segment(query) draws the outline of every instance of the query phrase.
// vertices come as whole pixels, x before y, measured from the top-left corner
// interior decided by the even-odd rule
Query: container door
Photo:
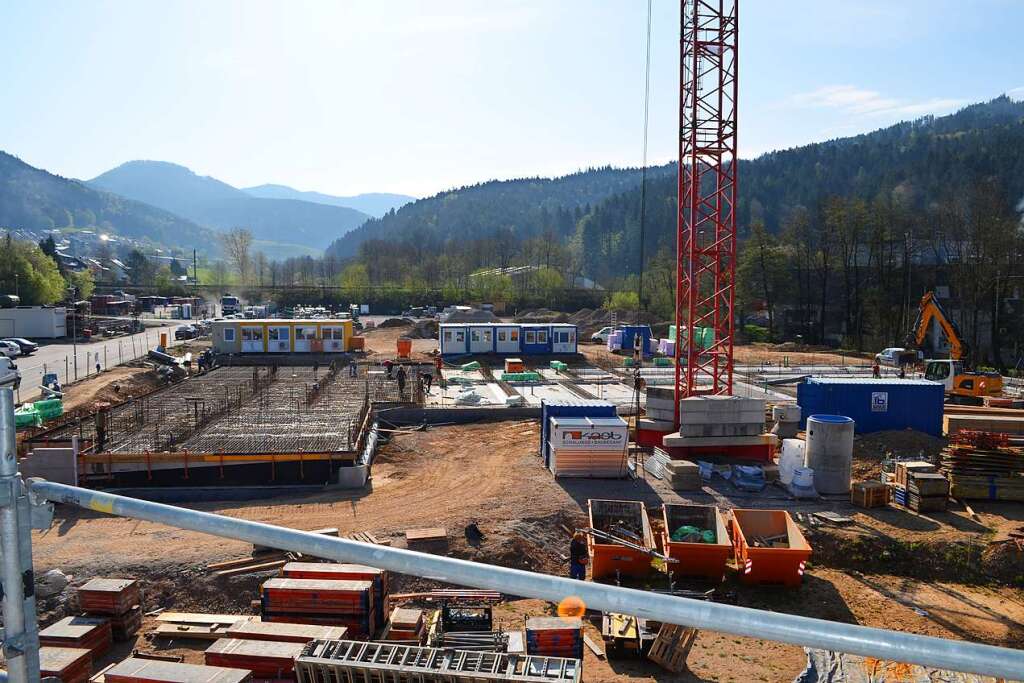
[[[490,334],[492,334],[492,329],[488,328],[469,328],[469,353],[488,353],[492,350]]]
[[[517,327],[497,327],[495,331],[496,337],[496,351],[499,353],[516,353],[520,350],[519,345],[519,331]]]
[[[290,338],[290,327],[286,326],[272,326],[268,328],[268,338],[267,351],[271,353],[287,353],[291,351]]]
[[[265,352],[263,335],[263,328],[258,326],[244,326],[241,328],[242,342],[242,353],[261,353]]]
[[[306,353],[312,351],[312,342],[316,337],[316,330],[315,326],[297,326],[295,330],[294,351],[298,353]]]
[[[344,326],[325,326],[321,328],[323,352],[332,353],[344,352],[345,348],[344,335]]]
[[[551,348],[551,337],[547,328],[537,329],[537,347],[539,352],[543,353],[550,352]]]
[[[569,330],[565,329],[554,328],[551,333],[552,339],[552,351],[555,353],[569,353],[574,350],[570,342],[570,334]]]

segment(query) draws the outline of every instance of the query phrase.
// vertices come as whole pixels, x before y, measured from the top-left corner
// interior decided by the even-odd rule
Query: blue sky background
[[[4,2],[0,5],[0,149],[61,175],[88,179],[122,162],[140,158],[173,161],[239,186],[274,182],[336,194],[387,190],[424,196],[455,186],[493,178],[562,174],[592,165],[639,165],[641,150],[645,2],[641,0],[347,0],[315,2],[206,1]],[[928,113],[939,114],[1005,93],[1024,99],[1024,1],[1012,0],[744,0],[741,6],[741,156],[867,131]],[[655,0],[650,157],[653,163],[674,159],[678,66],[679,0]]]

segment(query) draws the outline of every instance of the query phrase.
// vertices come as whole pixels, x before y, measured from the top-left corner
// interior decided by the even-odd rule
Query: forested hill
[[[215,235],[209,230],[164,210],[87,186],[81,182],[61,177],[31,166],[12,155],[0,151],[0,226],[36,230],[59,228],[97,228],[135,239],[186,248],[207,248],[216,243]]]
[[[328,249],[329,256],[348,257],[356,254],[360,244],[369,240],[384,240],[394,242],[415,242],[421,247],[431,245],[442,247],[450,241],[463,242],[494,237],[498,233],[511,233],[515,239],[524,239],[552,232],[565,237],[574,231],[576,222],[590,207],[612,195],[639,187],[640,170],[605,167],[588,170],[557,178],[532,178],[487,182],[446,192],[409,204],[378,219],[373,219],[335,241]],[[675,174],[674,165],[649,169],[649,178]]]
[[[966,197],[972,185],[991,179],[1002,196],[1007,213],[1013,211],[1024,194],[1024,103],[1001,97],[990,102],[973,105],[949,116],[922,118],[858,136],[769,153],[755,159],[740,161],[739,175],[740,198],[737,209],[738,227],[742,239],[755,221],[762,221],[769,232],[780,234],[797,207],[806,209],[813,216],[825,199],[835,196],[862,200],[882,206],[896,206],[922,216],[938,204]],[[583,274],[602,282],[638,270],[639,192],[632,188],[597,205],[577,223],[579,242],[588,246],[581,254]],[[662,176],[648,186],[647,255],[674,250],[676,192],[675,179]]]

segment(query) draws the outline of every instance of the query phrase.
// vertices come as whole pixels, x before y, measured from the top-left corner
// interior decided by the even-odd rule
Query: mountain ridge
[[[324,249],[340,234],[344,234],[365,222],[370,216],[354,209],[293,199],[277,199],[259,198],[210,176],[200,176],[186,167],[169,162],[136,160],[124,163],[86,182],[89,186],[152,205],[183,217],[198,224],[221,231],[237,227],[247,227],[256,239],[297,244],[316,249]]]
[[[301,191],[283,184],[265,184],[240,189],[252,196],[259,198],[284,199],[293,199],[354,209],[378,218],[390,211],[411,202],[416,201],[416,197],[402,194],[379,192],[365,193],[349,196],[337,196],[314,191]]]

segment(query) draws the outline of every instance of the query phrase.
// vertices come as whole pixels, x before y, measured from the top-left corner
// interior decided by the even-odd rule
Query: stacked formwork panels
[[[578,683],[581,679],[582,669],[580,660],[553,657],[512,655],[501,653],[455,650],[381,643],[317,640],[307,645],[295,662],[295,672],[298,683],[389,683],[393,681],[416,681],[426,683],[449,683],[487,681],[507,681],[519,683]]]
[[[735,457],[767,462],[773,457],[776,436],[765,432],[764,399],[746,398],[734,396],[693,396],[679,401],[679,430],[663,436],[663,445],[673,459],[692,459],[716,456]]]

